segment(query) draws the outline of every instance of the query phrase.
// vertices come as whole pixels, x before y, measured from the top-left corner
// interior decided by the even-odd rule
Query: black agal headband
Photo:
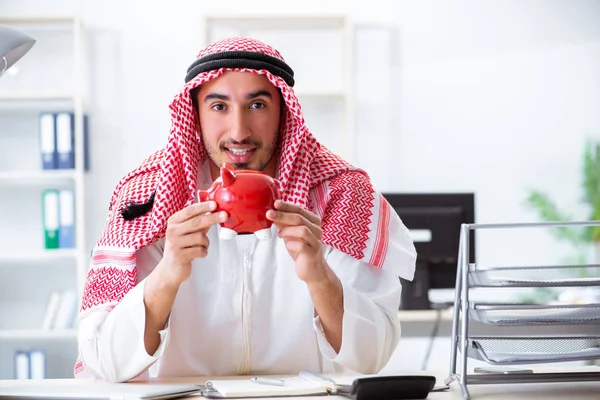
[[[290,87],[294,87],[294,72],[285,62],[280,59],[255,51],[226,51],[209,54],[199,58],[191,64],[187,71],[185,79],[185,84],[201,73],[222,68],[239,68],[264,69],[284,79]]]

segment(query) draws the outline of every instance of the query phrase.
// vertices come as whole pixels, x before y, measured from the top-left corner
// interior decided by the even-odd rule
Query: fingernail
[[[267,217],[273,219],[276,217],[276,212],[274,210],[270,210],[268,211],[267,212]]]
[[[226,221],[228,216],[226,212],[220,212],[219,215],[219,220],[222,221]]]
[[[212,201],[211,202],[210,200],[209,205],[210,210],[212,210],[216,209],[217,205],[216,202]]]
[[[276,208],[277,207],[278,207],[282,205],[282,201],[280,200],[276,200],[274,204]]]

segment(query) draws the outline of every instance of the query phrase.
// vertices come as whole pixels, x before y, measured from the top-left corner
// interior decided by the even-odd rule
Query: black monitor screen
[[[402,279],[403,291],[401,309],[425,309],[430,308],[428,293],[429,289],[455,288],[460,231],[462,223],[475,223],[474,208],[474,193],[451,193],[413,194],[383,193],[384,196],[410,231],[417,251],[417,259],[415,277],[412,282]],[[470,232],[469,258],[470,262],[475,262],[474,251],[474,231]]]

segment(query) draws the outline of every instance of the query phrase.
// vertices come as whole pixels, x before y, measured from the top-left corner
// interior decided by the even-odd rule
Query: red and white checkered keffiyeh
[[[267,71],[242,68],[222,68],[201,73],[186,84],[174,98],[170,106],[171,124],[167,145],[149,157],[137,168],[122,178],[112,195],[107,222],[94,250],[83,295],[80,317],[96,309],[111,310],[137,282],[135,251],[164,237],[168,218],[174,213],[195,201],[198,167],[207,154],[202,142],[197,115],[190,94],[192,89],[220,76],[227,71],[242,71],[265,75],[271,83],[281,90],[286,107],[285,123],[281,133],[281,157],[278,170],[282,199],[313,211],[322,218],[323,242],[353,257],[376,267],[391,267],[403,278],[412,279],[412,266],[401,266],[404,254],[392,254],[403,250],[390,246],[389,224],[394,215],[389,205],[382,196],[375,191],[366,173],[352,166],[322,146],[308,130],[294,91],[282,78]],[[260,52],[284,60],[278,51],[257,40],[237,37],[223,40],[210,45],[198,53],[198,58],[216,52],[238,50]],[[145,203],[155,191],[155,200],[151,211],[142,216],[129,221],[123,219],[120,212],[128,203]],[[83,364],[79,360],[75,367],[75,375],[83,371]]]

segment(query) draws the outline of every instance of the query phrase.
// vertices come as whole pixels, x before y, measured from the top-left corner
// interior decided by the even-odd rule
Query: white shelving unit
[[[0,214],[0,292],[0,379],[14,378],[14,352],[18,350],[43,349],[46,353],[46,378],[70,378],[77,351],[76,314],[72,327],[64,329],[42,329],[42,322],[50,293],[55,290],[75,290],[79,303],[90,259],[85,240],[85,222],[84,106],[84,43],[82,22],[76,17],[42,17],[12,18],[1,16],[0,25],[12,26],[34,37],[37,41],[31,51],[0,79],[0,147],[13,153],[0,167],[0,208],[11,209]],[[68,111],[74,113],[75,157],[75,168],[70,170],[42,170],[38,143],[39,137],[38,118],[41,111]],[[41,190],[72,188],[75,200],[75,247],[71,249],[44,249]]]
[[[204,33],[203,44],[207,45],[217,40],[232,36],[244,36],[261,40],[277,49],[294,70],[296,82],[294,90],[300,101],[308,128],[325,146],[351,163],[355,162],[355,101],[354,66],[355,62],[354,25],[348,15],[330,14],[298,14],[290,15],[268,14],[238,14],[209,14],[204,17]]]
[[[73,259],[77,258],[77,249],[58,249],[54,250],[42,250],[25,253],[10,254],[10,252],[0,255],[0,268],[3,266],[9,266],[15,264],[20,264],[20,266],[30,264],[34,264],[42,262],[58,262],[65,259]]]
[[[25,339],[39,341],[51,340],[54,341],[64,339],[72,340],[77,338],[77,329],[51,330],[41,330],[37,329],[25,330],[18,330],[4,330],[0,331],[0,339],[8,340],[13,339],[17,339],[21,340]]]

